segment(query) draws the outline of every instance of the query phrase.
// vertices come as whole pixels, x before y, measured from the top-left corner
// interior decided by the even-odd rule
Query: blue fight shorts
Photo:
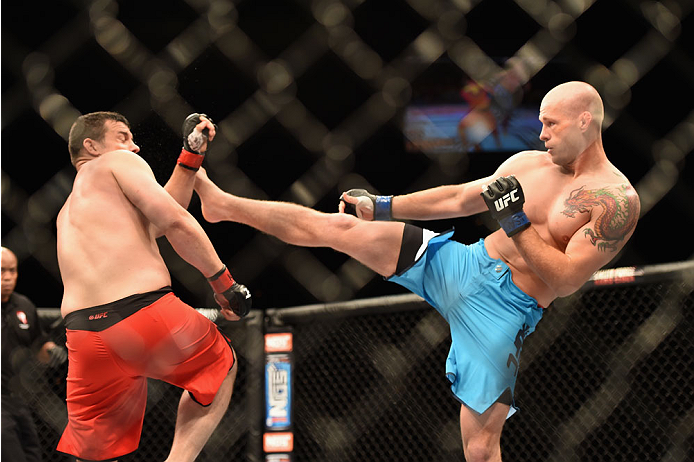
[[[471,245],[464,245],[451,239],[453,232],[439,234],[406,224],[397,270],[388,280],[399,284],[423,298],[449,322],[452,343],[446,364],[446,375],[452,384],[451,389],[456,398],[477,413],[483,413],[494,403],[498,401],[511,405],[507,418],[517,411],[513,396],[523,341],[535,328],[543,313],[536,300],[523,292],[513,283],[510,268],[501,260],[495,260],[488,255],[483,240]]]

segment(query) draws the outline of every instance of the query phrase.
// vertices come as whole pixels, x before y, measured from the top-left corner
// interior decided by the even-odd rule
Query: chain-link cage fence
[[[578,293],[554,302],[523,347],[515,399],[522,412],[508,421],[501,441],[504,461],[614,461],[685,462],[694,456],[694,355],[694,262],[602,271]],[[235,460],[262,461],[263,381],[264,359],[262,333],[278,326],[293,329],[293,407],[294,461],[462,461],[458,403],[450,392],[444,365],[450,343],[447,322],[419,297],[407,294],[329,304],[267,310],[265,318],[255,313],[240,324],[220,322],[236,348],[240,365],[231,406],[198,459],[202,461]],[[53,450],[66,421],[64,397],[65,370],[37,368],[25,379],[31,386],[26,395],[39,430],[45,461],[70,460]],[[140,449],[125,461],[164,460],[172,440],[180,389],[157,381],[151,381]],[[60,344],[64,329],[56,320],[53,338]],[[44,319],[55,320],[58,310],[41,310]],[[211,317],[216,310],[204,310]]]
[[[502,456],[505,461],[692,461],[694,434],[694,380],[694,323],[694,265],[689,263],[670,273],[636,273],[628,267],[622,275],[602,274],[595,278],[593,286],[551,305],[537,329],[525,342],[515,396],[522,413],[509,419],[502,437]],[[459,421],[459,405],[450,392],[444,365],[450,343],[448,327],[440,315],[417,297],[405,295],[348,303],[279,310],[269,315],[278,325],[291,326],[294,334],[295,387],[294,454],[298,461],[463,461]]]

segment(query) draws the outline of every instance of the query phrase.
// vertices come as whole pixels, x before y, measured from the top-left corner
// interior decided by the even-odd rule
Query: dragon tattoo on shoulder
[[[587,227],[583,230],[584,236],[588,236],[592,245],[597,247],[598,251],[617,251],[619,242],[623,240],[636,225],[639,215],[640,204],[638,198],[635,194],[628,194],[628,185],[621,185],[616,188],[603,188],[587,190],[583,186],[571,192],[565,202],[566,209],[561,212],[565,216],[573,218],[576,213],[590,213],[593,207],[601,207],[602,211],[594,224],[594,228]]]

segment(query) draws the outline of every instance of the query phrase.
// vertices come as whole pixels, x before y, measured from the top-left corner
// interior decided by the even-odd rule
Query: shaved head
[[[602,125],[604,117],[604,109],[601,97],[595,88],[585,82],[573,81],[561,84],[550,90],[544,97],[540,106],[539,118],[543,125],[540,138],[544,143],[554,163],[564,167],[571,166],[582,153],[593,146],[604,155],[602,144]]]
[[[575,117],[586,111],[590,113],[592,117],[592,123],[601,128],[604,117],[604,108],[601,97],[595,88],[587,83],[578,81],[574,81],[561,84],[555,87],[548,92],[543,99],[541,107],[556,106],[560,110],[571,117]]]
[[[3,246],[2,248],[1,246],[1,260],[9,262],[16,266],[17,263],[17,259],[15,255],[12,251],[7,248]]]
[[[12,268],[16,269],[18,265],[18,261],[16,255],[9,249],[5,247],[1,247],[1,256],[2,268]]]

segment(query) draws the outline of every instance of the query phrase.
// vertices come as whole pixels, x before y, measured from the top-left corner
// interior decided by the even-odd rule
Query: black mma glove
[[[522,209],[525,200],[522,188],[517,179],[513,175],[506,177],[500,177],[489,185],[481,194],[494,219],[496,219],[509,237],[513,236],[530,226],[530,222]]]
[[[241,318],[247,315],[250,310],[252,302],[250,291],[243,285],[236,283],[225,265],[220,271],[208,279],[209,282],[214,292],[214,297],[218,304],[223,308],[229,309]]]
[[[55,368],[63,364],[67,361],[68,357],[68,353],[67,353],[66,349],[57,345],[48,350],[49,358],[48,367]]]
[[[193,113],[188,116],[185,120],[182,127],[183,141],[183,147],[177,162],[180,166],[190,170],[197,171],[200,167],[204,158],[205,153],[199,151],[207,139],[209,132],[207,128],[203,129],[202,133],[195,131],[195,127],[201,122],[201,116],[203,116],[212,123],[212,121],[207,115],[203,114]]]
[[[376,196],[363,189],[350,189],[342,194],[340,200],[345,203],[345,212],[356,216],[363,219],[364,210],[373,213],[373,220],[378,221],[387,221],[392,220],[392,200],[393,196]],[[342,197],[345,195],[358,198],[357,205],[348,203]]]

